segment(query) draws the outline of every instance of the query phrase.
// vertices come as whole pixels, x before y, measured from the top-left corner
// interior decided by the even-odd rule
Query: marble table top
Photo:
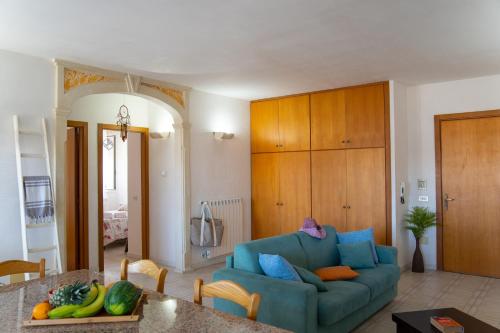
[[[283,333],[287,331],[264,324],[231,315],[186,301],[151,291],[147,291],[147,298],[139,312],[141,318],[138,322],[126,323],[117,323],[27,327],[22,326],[23,321],[31,318],[31,312],[34,305],[47,298],[48,290],[57,286],[78,280],[83,281],[89,281],[96,279],[103,281],[103,274],[93,273],[86,270],[75,271],[0,287],[0,332],[98,332],[102,333],[113,332],[202,332],[206,333],[237,332],[241,333],[254,332]]]

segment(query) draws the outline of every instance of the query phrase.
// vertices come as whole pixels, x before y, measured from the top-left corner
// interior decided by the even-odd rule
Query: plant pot
[[[422,254],[420,248],[420,238],[416,239],[416,244],[415,251],[413,256],[412,265],[412,272],[423,273],[424,271],[424,263]]]

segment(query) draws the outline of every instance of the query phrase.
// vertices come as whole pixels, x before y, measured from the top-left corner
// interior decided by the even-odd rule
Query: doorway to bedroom
[[[148,195],[149,191],[148,162],[148,129],[139,127],[128,127],[126,138],[122,138],[123,134],[118,126],[106,124],[98,124],[98,215],[99,230],[103,233],[99,237],[99,255],[105,271],[119,272],[121,260],[126,257],[131,261],[149,258],[149,210]]]

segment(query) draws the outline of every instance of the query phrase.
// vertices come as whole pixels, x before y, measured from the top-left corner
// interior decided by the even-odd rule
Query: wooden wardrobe
[[[389,90],[387,82],[358,86],[251,102],[252,195],[252,234],[254,239],[297,231],[302,225],[304,218],[312,216],[321,224],[334,225],[338,231],[356,230],[374,226],[377,244],[391,244],[390,199]]]

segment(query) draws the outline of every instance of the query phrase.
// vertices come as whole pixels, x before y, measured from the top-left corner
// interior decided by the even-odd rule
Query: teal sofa
[[[315,239],[301,232],[257,240],[236,245],[233,256],[227,257],[225,268],[217,270],[213,275],[213,280],[231,280],[243,286],[250,292],[258,292],[261,296],[261,302],[257,318],[258,321],[300,333],[327,332],[350,332],[396,297],[400,271],[397,261],[397,250],[393,247],[376,245],[376,250],[380,262],[375,268],[355,270],[360,274],[357,278],[347,281],[334,281],[326,282],[329,291],[318,292],[314,285],[301,282],[276,279],[265,276],[259,265],[258,253],[278,254],[284,257],[292,264],[306,268],[311,271],[324,267],[339,265],[339,255],[337,249],[337,236],[334,228],[326,225],[327,237],[323,240]],[[220,299],[214,299],[214,307],[218,310],[240,316],[245,316],[245,310],[237,304]]]

